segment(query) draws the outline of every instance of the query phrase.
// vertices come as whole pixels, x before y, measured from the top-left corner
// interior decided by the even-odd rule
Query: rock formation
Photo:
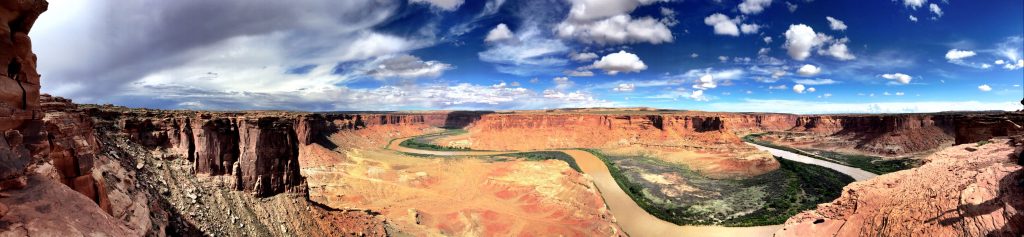
[[[948,148],[926,158],[928,163],[918,168],[884,175],[868,181],[854,183],[846,187],[841,197],[831,203],[819,205],[817,209],[801,213],[789,219],[777,236],[1020,236],[1024,231],[1024,185],[1024,174],[1021,165],[1013,160],[1021,160],[1020,154],[1024,147],[1018,136],[1015,140],[995,139],[989,144],[970,143]]]

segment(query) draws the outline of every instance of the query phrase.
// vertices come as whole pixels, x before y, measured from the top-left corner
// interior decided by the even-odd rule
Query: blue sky
[[[403,110],[463,109],[499,110],[574,107],[649,107],[696,110],[807,113],[874,113],[1020,109],[1024,80],[1024,2],[1015,0],[977,1],[899,0],[895,1],[719,0],[480,0],[347,1],[307,0],[286,3],[242,1],[138,1],[127,5],[112,0],[91,2],[52,0],[49,12],[42,15],[32,32],[45,92],[87,103],[110,103],[139,107],[176,109]]]

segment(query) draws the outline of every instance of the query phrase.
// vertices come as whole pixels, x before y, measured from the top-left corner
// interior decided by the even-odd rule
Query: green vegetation
[[[444,146],[433,144],[432,141],[440,137],[456,135],[467,133],[467,131],[463,129],[448,129],[444,131],[437,133],[422,135],[408,139],[399,144],[401,146],[416,149],[438,151],[467,151],[471,150],[470,148],[449,146]]]
[[[533,161],[548,160],[560,160],[566,162],[572,168],[578,172],[583,173],[582,171],[576,162],[572,157],[565,153],[556,151],[540,151],[538,152],[527,152],[519,153],[505,154],[505,156],[510,156],[524,159]]]
[[[990,140],[982,140],[984,141],[980,141],[976,143],[976,146],[981,146],[992,143]]]
[[[415,139],[408,139],[399,144],[399,145],[404,147],[423,150],[444,151],[467,151],[471,149],[463,147],[442,146],[433,144],[425,143],[420,142]]]
[[[782,165],[780,169],[761,175],[744,179],[735,180],[707,178],[684,166],[646,157],[612,157],[592,149],[583,149],[598,157],[605,163],[616,182],[641,208],[660,219],[682,225],[701,225],[718,224],[728,226],[752,226],[780,224],[793,215],[801,211],[814,208],[817,204],[830,201],[838,197],[843,187],[854,180],[849,176],[823,167],[778,159]],[[640,173],[655,174],[671,173],[679,175],[686,183],[681,185],[690,186],[699,190],[672,196],[663,195],[663,190],[680,184],[666,186],[648,182],[640,177]]]
[[[884,159],[880,157],[862,155],[846,154],[830,151],[810,149],[798,149],[774,144],[760,139],[764,134],[753,134],[743,137],[744,141],[764,146],[787,151],[810,157],[861,169],[876,174],[884,174],[916,167],[920,165],[919,161],[912,159]]]

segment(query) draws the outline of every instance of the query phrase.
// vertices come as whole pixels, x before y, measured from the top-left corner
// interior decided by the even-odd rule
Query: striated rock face
[[[789,219],[776,236],[1017,236],[1024,234],[1024,201],[1024,170],[1015,160],[1021,159],[1018,155],[1024,148],[1020,142],[997,138],[991,144],[981,145],[971,143],[948,148],[926,158],[927,163],[921,167],[880,176],[871,180],[853,183],[845,188],[842,196],[831,203],[819,205],[817,209],[801,213]]]
[[[723,145],[740,144],[740,138],[725,129],[725,125],[720,117],[702,116],[692,116],[684,114],[634,115],[568,114],[492,114],[483,116],[480,121],[473,123],[469,130],[473,141],[471,148],[489,150],[520,150],[585,147],[600,148],[640,144],[654,146],[666,146],[712,148]]]
[[[240,155],[239,148],[239,135],[237,123],[233,118],[215,117],[211,115],[205,114],[198,117],[193,124],[193,140],[195,144],[194,156],[195,166],[194,172],[198,174],[220,175],[231,174],[235,163]]]
[[[293,127],[295,123],[289,119],[269,117],[251,118],[240,119],[238,133],[240,139],[238,150],[240,154],[234,173],[238,179],[236,183],[239,190],[251,191],[258,196],[266,196],[283,192],[293,189],[303,190],[300,186],[302,179],[299,174],[299,168],[298,157],[299,153],[298,138]]]
[[[980,116],[976,116],[971,119],[960,120],[956,121],[956,133],[955,140],[956,144],[974,143],[986,140],[992,137],[1003,136],[1008,136],[1018,134],[1024,134],[1024,114],[1016,114],[994,115]]]
[[[24,187],[26,182],[25,172],[31,160],[32,155],[46,148],[33,145],[41,142],[42,115],[38,104],[40,76],[36,71],[36,57],[32,50],[31,41],[28,34],[38,16],[47,9],[48,3],[43,0],[21,0],[17,1],[3,1],[0,5],[0,131],[4,132],[0,138],[0,190]]]
[[[41,100],[45,114],[43,120],[45,124],[45,131],[47,139],[42,145],[49,148],[46,152],[49,157],[42,159],[49,161],[55,168],[59,181],[98,203],[104,211],[111,212],[109,200],[107,198],[106,185],[102,182],[96,182],[93,175],[94,164],[100,148],[94,135],[92,120],[87,115],[72,111],[78,107],[66,99],[42,95]]]

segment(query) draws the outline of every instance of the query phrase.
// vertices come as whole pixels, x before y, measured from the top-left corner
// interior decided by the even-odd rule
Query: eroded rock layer
[[[1024,148],[1020,140],[995,139],[989,144],[970,143],[948,148],[926,158],[928,163],[918,168],[884,175],[867,181],[853,183],[845,188],[841,197],[831,203],[819,205],[817,209],[801,213],[789,219],[776,236],[1020,236],[1024,231],[1024,172],[1019,162],[1020,153]]]

